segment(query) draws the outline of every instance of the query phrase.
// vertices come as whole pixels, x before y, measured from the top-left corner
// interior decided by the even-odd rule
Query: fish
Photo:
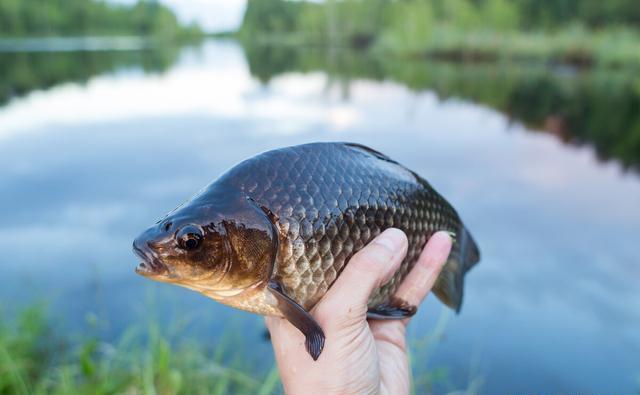
[[[452,250],[433,288],[434,294],[447,306],[459,312],[462,304],[464,274],[481,259],[478,247],[454,208],[422,177],[380,152],[356,143],[320,142],[281,148],[265,152],[240,162],[134,239],[133,250],[142,261],[136,268],[137,273],[150,279],[185,287],[231,307],[263,315],[284,317],[304,334],[306,350],[316,361],[325,345],[325,333],[309,312],[321,299],[347,265],[350,258],[384,230],[393,227],[404,231],[408,240],[407,255],[392,278],[373,293],[368,302],[368,319],[402,319],[414,315],[417,308],[393,296],[395,291],[415,264],[426,242],[436,231],[447,231],[453,237]]]

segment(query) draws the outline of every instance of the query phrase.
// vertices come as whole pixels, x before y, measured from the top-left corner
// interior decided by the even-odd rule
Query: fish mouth
[[[152,252],[145,249],[140,248],[138,245],[134,244],[133,249],[137,256],[143,260],[139,264],[135,269],[136,273],[146,277],[158,277],[164,275],[168,273],[168,269],[166,265],[160,261],[156,255]]]

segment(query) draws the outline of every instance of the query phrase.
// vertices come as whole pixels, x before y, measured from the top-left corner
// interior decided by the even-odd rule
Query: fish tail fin
[[[461,226],[459,231],[455,234],[453,247],[448,259],[443,268],[433,288],[434,293],[444,304],[458,312],[459,312],[462,304],[463,296],[464,275],[479,261],[480,257],[479,249],[471,235],[464,226]]]

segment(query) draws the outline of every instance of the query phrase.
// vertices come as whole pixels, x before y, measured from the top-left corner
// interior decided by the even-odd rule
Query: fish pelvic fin
[[[269,283],[268,288],[276,299],[280,311],[289,322],[302,332],[305,337],[305,346],[307,351],[314,361],[318,359],[324,347],[325,340],[325,336],[322,329],[311,315],[305,309],[284,293],[282,286],[273,280]]]
[[[434,294],[447,306],[458,312],[460,311],[463,299],[463,295],[464,275],[480,260],[480,253],[477,245],[471,235],[464,226],[461,226],[459,231],[455,233],[453,248],[433,288]]]

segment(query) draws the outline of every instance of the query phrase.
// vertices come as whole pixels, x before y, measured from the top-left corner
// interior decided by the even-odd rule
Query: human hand
[[[388,229],[352,257],[349,263],[329,290],[311,312],[325,333],[326,341],[322,353],[316,362],[306,353],[303,334],[286,320],[278,317],[266,317],[266,322],[271,338],[284,389],[287,394],[408,394],[410,385],[405,332],[409,319],[399,320],[367,320],[367,303],[371,294],[395,274],[407,251],[408,243],[405,234],[397,229]],[[447,232],[438,232],[431,237],[421,254],[418,261],[396,292],[396,296],[417,307],[430,291],[451,249],[451,240]]]

